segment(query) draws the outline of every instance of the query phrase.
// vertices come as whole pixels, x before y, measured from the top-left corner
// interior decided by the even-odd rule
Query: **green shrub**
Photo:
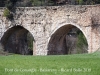
[[[5,9],[3,13],[4,17],[9,18],[10,16],[10,11],[7,9]]]
[[[5,9],[3,13],[3,16],[10,20],[14,19],[13,18],[13,13],[12,15],[9,9]]]

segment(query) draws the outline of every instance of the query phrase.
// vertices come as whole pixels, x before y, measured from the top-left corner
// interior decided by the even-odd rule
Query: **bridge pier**
[[[93,27],[89,27],[91,28],[91,31],[87,33],[89,34],[86,34],[89,36],[87,38],[89,46],[88,49],[89,47],[88,53],[92,53],[96,51],[100,48],[100,34],[98,30],[100,29],[96,28],[94,29]]]
[[[36,42],[34,44],[33,49],[34,47],[33,51],[33,55],[47,55],[47,44],[46,40],[47,39],[43,40],[45,38],[40,38],[42,39],[36,40]]]

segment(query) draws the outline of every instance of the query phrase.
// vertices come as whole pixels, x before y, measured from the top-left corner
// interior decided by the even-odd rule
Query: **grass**
[[[96,53],[88,54],[83,54],[67,55],[59,55],[43,56],[29,56],[17,55],[1,56],[0,57],[0,75],[100,75],[100,52],[94,52]]]

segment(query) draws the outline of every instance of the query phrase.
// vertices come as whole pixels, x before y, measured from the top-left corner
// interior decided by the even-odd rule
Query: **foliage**
[[[33,6],[43,6],[47,5],[45,6],[52,5],[62,5],[66,4],[77,5],[84,5],[82,4],[87,5],[96,4],[100,4],[100,0],[0,0],[0,6],[5,6],[9,8],[9,9],[13,9],[11,7],[15,6],[17,1],[18,3],[19,1],[19,5],[20,3],[22,4],[18,6],[27,6],[25,7],[30,6],[28,7]]]
[[[32,6],[41,6],[50,5],[54,5],[54,2],[51,0],[31,0]]]
[[[83,0],[79,0],[79,5],[81,5],[85,2]]]
[[[5,5],[6,9],[4,11],[4,15],[7,19],[12,20],[13,18],[13,14],[10,12],[12,12],[12,8],[15,6],[12,4],[15,4],[11,1],[13,0],[3,0],[5,1]]]
[[[32,35],[33,34],[28,33],[27,35],[28,45],[28,49],[33,51],[33,45],[34,39]]]
[[[83,50],[84,53],[88,50],[86,49],[88,45],[87,42],[87,41],[83,33],[81,32],[79,32],[78,35],[78,39],[76,45],[77,43],[77,47],[78,53],[82,53]]]
[[[10,16],[10,11],[7,9],[5,9],[3,13],[4,17],[9,18]]]
[[[5,7],[7,7],[10,11],[12,9],[13,5],[11,1],[7,1],[5,5]]]
[[[6,8],[3,13],[4,17],[5,17],[10,20],[14,19],[13,18],[13,14],[11,14],[11,11],[7,8]]]
[[[35,5],[39,6],[37,5],[41,5],[42,1],[38,0],[31,0],[33,6]]]

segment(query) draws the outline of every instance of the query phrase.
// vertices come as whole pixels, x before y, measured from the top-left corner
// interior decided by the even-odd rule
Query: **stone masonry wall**
[[[99,31],[100,25],[100,5],[82,5],[84,6],[80,5],[75,6],[73,5],[67,5],[65,6],[59,6],[41,7],[20,7],[16,8],[16,10],[14,14],[14,20],[10,21],[6,19],[3,15],[3,12],[5,8],[0,8],[0,38],[2,38],[2,37],[7,30],[12,27],[18,25],[22,26],[30,32],[33,36],[35,40],[35,46],[34,55],[47,55],[48,50],[47,49],[48,43],[50,39],[50,38],[55,31],[61,27],[65,25],[69,25],[70,24],[75,26],[81,30],[84,34],[88,42],[88,53],[96,51],[100,46],[100,39],[99,41],[100,35],[100,29]]]

